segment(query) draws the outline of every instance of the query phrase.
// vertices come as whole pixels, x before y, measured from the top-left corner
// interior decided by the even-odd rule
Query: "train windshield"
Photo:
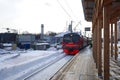
[[[63,42],[79,42],[79,40],[80,36],[78,35],[72,34],[68,34],[70,35],[65,35],[63,39]]]

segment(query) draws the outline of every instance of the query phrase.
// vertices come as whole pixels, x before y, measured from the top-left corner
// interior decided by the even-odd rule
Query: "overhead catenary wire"
[[[58,3],[67,15],[72,19],[71,15],[69,14],[59,1],[60,0],[57,0]]]
[[[72,19],[71,15],[67,12],[67,11],[59,1],[60,0],[57,0],[58,3],[63,10],[68,16],[69,17]],[[64,32],[65,30],[67,26],[64,28]]]
[[[74,16],[77,20],[77,17],[75,16],[73,11],[69,5],[67,1],[68,0],[64,0],[67,6],[73,15],[73,18]]]
[[[74,21],[71,16],[64,7],[59,1],[60,0],[57,0],[57,1],[60,6],[64,11],[72,20],[73,21]],[[69,6],[67,1],[65,0],[65,2],[68,8],[69,8],[73,15],[73,18],[74,16],[76,20],[77,18],[74,14],[70,6]],[[74,28],[74,31],[79,24],[81,25],[81,22],[80,20]]]

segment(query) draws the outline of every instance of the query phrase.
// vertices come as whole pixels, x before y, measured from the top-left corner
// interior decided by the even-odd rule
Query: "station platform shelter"
[[[111,68],[110,67],[110,63],[111,59],[116,61],[115,62],[119,61],[118,60],[118,56],[117,45],[118,40],[117,37],[117,31],[120,31],[117,28],[117,23],[120,19],[120,0],[82,0],[83,9],[85,17],[85,20],[92,22],[92,32],[93,48],[93,56],[96,66],[97,71],[98,69],[98,76],[101,77],[102,75],[103,79],[104,80],[120,80],[120,78],[116,79],[110,79],[110,72]],[[103,44],[103,49],[102,48],[102,42]],[[102,35],[103,33],[103,37],[102,39]],[[119,72],[120,70],[120,69],[118,70]],[[119,73],[118,76],[120,75]],[[102,53],[102,49],[103,51]]]

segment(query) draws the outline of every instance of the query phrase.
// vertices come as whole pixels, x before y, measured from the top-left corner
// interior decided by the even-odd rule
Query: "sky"
[[[44,24],[44,33],[48,33],[46,32],[50,31],[58,33],[60,32],[67,31],[68,26],[71,21],[73,21],[73,30],[80,31],[80,30],[84,31],[84,27],[91,27],[91,23],[87,23],[84,19],[83,9],[82,7],[81,0],[0,0],[0,32],[5,32],[6,30],[6,28],[15,29],[20,33],[24,32],[35,33],[40,33],[41,31],[41,24]],[[75,29],[75,27],[77,24],[78,26]]]

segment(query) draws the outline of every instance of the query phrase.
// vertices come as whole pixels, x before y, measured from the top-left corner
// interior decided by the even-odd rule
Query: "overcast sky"
[[[71,20],[73,21],[73,29],[80,21],[81,23],[81,25],[78,25],[77,30],[80,29],[83,31],[84,29],[84,27],[88,27],[92,25],[91,24],[86,22],[84,19],[83,11],[82,7],[81,0],[0,0],[0,30],[1,32],[5,30],[2,28],[6,28],[17,29],[21,34],[23,31],[27,31],[31,33],[40,33],[41,31],[41,24],[44,24],[44,31],[45,33],[49,31],[58,32],[56,33],[66,31],[67,27]]]

